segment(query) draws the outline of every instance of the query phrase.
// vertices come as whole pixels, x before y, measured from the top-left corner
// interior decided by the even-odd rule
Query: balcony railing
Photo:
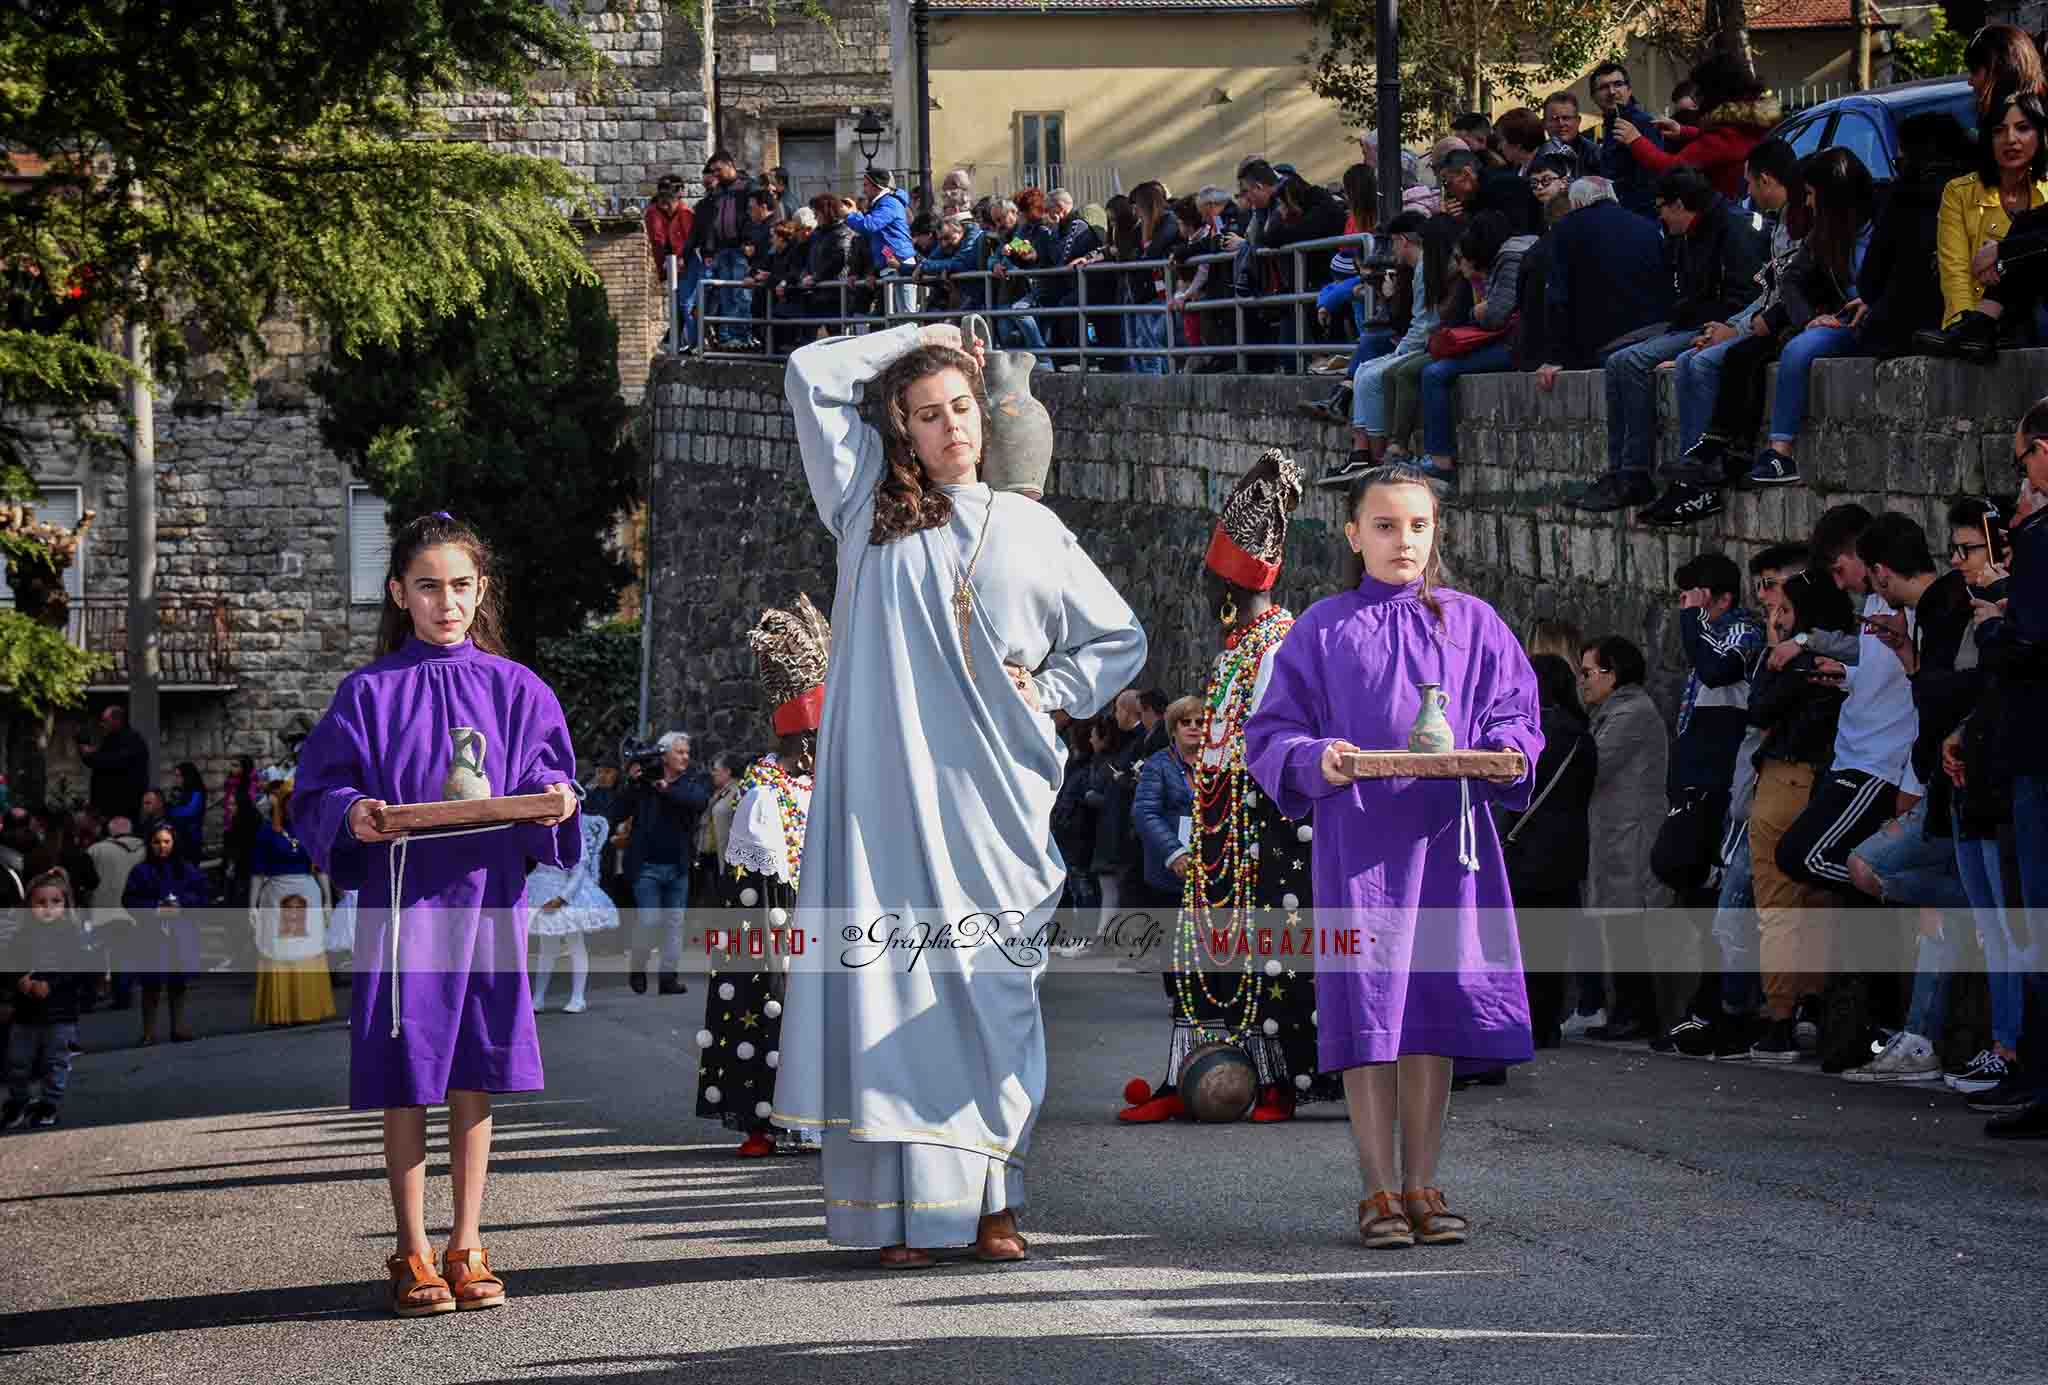
[[[237,673],[237,644],[229,622],[227,602],[221,598],[159,596],[158,603],[160,686],[215,690],[235,686]],[[67,635],[76,647],[109,657],[112,665],[95,676],[95,686],[126,686],[130,681],[127,638],[128,602],[124,596],[90,595],[71,599]]]

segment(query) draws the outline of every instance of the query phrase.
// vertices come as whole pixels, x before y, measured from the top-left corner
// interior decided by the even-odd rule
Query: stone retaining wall
[[[1561,500],[1605,467],[1605,399],[1598,373],[1566,374],[1547,396],[1526,376],[1472,377],[1461,383],[1462,487],[1445,520],[1451,583],[1492,601],[1518,630],[1540,616],[1572,619],[1593,636],[1620,632],[1646,646],[1658,700],[1672,710],[1681,680],[1672,573],[1694,553],[1721,547],[1743,564],[1762,545],[1805,537],[1822,508],[1846,499],[1915,515],[1938,543],[1944,505],[1962,491],[2013,490],[2009,433],[2019,413],[2041,392],[2048,352],[2010,353],[1989,370],[1926,360],[1830,360],[1817,365],[1801,459],[1809,485],[1737,495],[1720,519],[1679,535],[1649,531],[1620,516],[1579,515]],[[758,743],[764,720],[743,635],[761,606],[807,591],[822,605],[831,597],[834,553],[810,508],[778,367],[681,362],[658,368],[643,405],[655,453],[652,707],[657,720],[694,728],[710,748]],[[1265,445],[1287,446],[1313,475],[1342,462],[1349,432],[1308,419],[1298,406],[1326,391],[1329,382],[1273,377],[1067,375],[1041,376],[1036,390],[1053,414],[1059,448],[1046,499],[1136,607],[1153,643],[1144,681],[1177,693],[1196,687],[1216,646],[1213,619],[1202,610],[1201,558],[1217,502]],[[1294,521],[1280,597],[1298,609],[1343,583],[1342,499],[1337,492],[1312,488]],[[1668,384],[1660,405],[1667,441],[1673,409]]]

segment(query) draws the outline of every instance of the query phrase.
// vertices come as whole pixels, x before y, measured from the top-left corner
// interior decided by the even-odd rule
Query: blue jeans
[[[1503,339],[1460,357],[1433,361],[1422,369],[1421,393],[1425,452],[1432,457],[1456,458],[1456,379],[1465,374],[1504,372],[1512,368],[1512,349]]]
[[[745,317],[750,313],[751,291],[742,286],[716,288],[708,296],[712,317]],[[712,265],[710,278],[737,280],[745,278],[749,271],[749,262],[742,251],[736,248],[717,252]],[[745,341],[751,334],[749,324],[743,323],[716,323],[712,339],[724,345]]]
[[[1409,356],[1386,354],[1363,362],[1353,373],[1352,422],[1354,427],[1374,437],[1384,437],[1389,427],[1386,402],[1385,373],[1397,363],[1410,358],[1414,353]]]
[[[1761,1010],[1762,996],[1758,974],[1759,924],[1755,901],[1752,864],[1746,825],[1737,834],[1730,858],[1724,866],[1723,881],[1712,928],[1721,952],[1722,1006],[1725,1015],[1746,1019]]]
[[[1654,372],[1664,361],[1672,361],[1689,348],[1697,332],[1690,330],[1666,333],[1610,354],[1604,366],[1609,472],[1616,475],[1633,474],[1647,479],[1652,467],[1652,446],[1655,422]]]
[[[1769,437],[1772,443],[1790,443],[1795,440],[1805,417],[1812,362],[1826,357],[1858,354],[1854,330],[1849,328],[1809,327],[1795,336],[1783,348],[1778,361]]]
[[[1135,350],[1164,348],[1168,346],[1168,330],[1167,317],[1162,313],[1149,311],[1130,315],[1126,319],[1130,347]],[[1132,357],[1132,369],[1138,373],[1164,375],[1169,373],[1168,358],[1161,356],[1141,356]]]
[[[696,294],[699,283],[706,277],[704,264],[700,256],[693,254],[689,255],[679,274],[676,295],[676,314],[687,346],[693,348],[698,344],[699,328],[696,311]]]
[[[1355,375],[1358,367],[1367,361],[1383,357],[1391,353],[1397,343],[1391,328],[1363,328],[1353,350],[1347,376]]]
[[[2016,939],[2004,897],[1999,841],[1995,838],[1963,840],[1959,825],[1954,845],[1961,882],[1970,902],[1984,958],[1990,998],[1993,1041],[2008,1051],[2015,1051],[2023,1028],[2025,996],[2024,976],[2039,967],[2038,941],[2030,936],[2024,949]]]
[[[659,948],[662,971],[672,972],[679,968],[682,957],[684,918],[689,892],[689,869],[687,865],[644,863],[632,884],[637,915],[633,947],[635,954],[647,954]]]
[[[1742,337],[1738,336],[1706,348],[1685,350],[1676,359],[1678,412],[1679,416],[1679,445],[1682,452],[1700,441],[1710,420],[1719,386],[1722,357]]]
[[[10,1098],[16,1101],[29,1101],[31,1081],[40,1084],[40,1099],[52,1106],[62,1105],[73,1060],[68,1046],[77,1037],[77,1022],[36,1024],[13,1023],[8,1039],[6,1079]]]
[[[1039,354],[1042,358],[1047,346],[1035,317],[1026,316],[995,318],[995,329],[999,340]],[[1027,297],[1010,306],[1019,309],[1028,309],[1036,305]]]

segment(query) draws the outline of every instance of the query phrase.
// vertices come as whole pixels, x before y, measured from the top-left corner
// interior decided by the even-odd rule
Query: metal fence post
[[[679,357],[684,353],[685,345],[682,334],[682,323],[678,302],[679,281],[678,274],[678,257],[670,254],[667,259],[666,289],[669,354]]]
[[[1087,357],[1089,326],[1086,314],[1087,304],[1087,265],[1075,268],[1076,292],[1076,314],[1074,318],[1076,343],[1080,373],[1085,376],[1088,368]]]
[[[1306,303],[1300,300],[1298,296],[1304,292],[1305,268],[1305,253],[1297,248],[1293,253],[1292,292],[1298,297],[1292,306],[1294,311],[1294,362],[1297,373],[1305,373],[1303,352],[1306,345]]]

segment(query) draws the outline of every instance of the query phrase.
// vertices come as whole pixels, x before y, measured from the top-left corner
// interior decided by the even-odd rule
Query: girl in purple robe
[[[532,672],[504,656],[488,550],[470,529],[439,513],[410,522],[394,537],[377,661],[343,679],[324,718],[303,744],[291,811],[299,839],[340,890],[360,890],[361,908],[351,1000],[350,1107],[383,1110],[385,1156],[397,1223],[398,1251],[387,1261],[393,1312],[404,1317],[500,1305],[506,1296],[481,1244],[479,1225],[492,1130],[490,1093],[540,1090],[544,1081],[527,977],[525,883],[528,859],[567,870],[580,858],[573,752],[556,695]],[[406,841],[375,829],[373,811],[381,806],[441,800],[456,726],[483,732],[483,769],[494,794],[554,792],[561,811],[544,822]],[[449,1105],[449,1146],[455,1208],[450,1240],[436,1273],[424,1223],[425,1105]],[[395,880],[403,909],[392,908]]]
[[[1439,501],[1423,474],[1403,465],[1366,471],[1350,489],[1346,537],[1358,559],[1356,590],[1322,599],[1301,615],[1276,652],[1270,688],[1245,728],[1247,766],[1285,816],[1313,815],[1318,1058],[1323,1071],[1341,1071],[1365,1188],[1358,1221],[1366,1245],[1376,1248],[1463,1242],[1470,1223],[1448,1211],[1435,1179],[1455,1059],[1499,1066],[1533,1057],[1528,1005],[1504,860],[1488,807],[1525,808],[1542,742],[1536,680],[1518,641],[1493,610],[1475,597],[1437,587]],[[1457,748],[1521,752],[1521,771],[1493,780],[1356,779],[1345,756],[1358,750],[1403,750],[1422,703],[1418,684],[1441,684]]]

